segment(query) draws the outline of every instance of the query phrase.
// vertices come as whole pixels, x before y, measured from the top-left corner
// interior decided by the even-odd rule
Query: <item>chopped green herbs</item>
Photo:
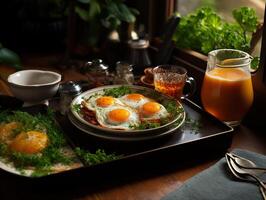
[[[83,97],[84,100],[87,101],[91,99],[92,98],[96,97],[100,95],[99,93],[95,93],[92,95],[87,99],[86,99]]]
[[[111,96],[117,98],[123,96],[123,95],[132,93],[132,91],[129,87],[123,86],[120,87],[108,89],[104,89],[104,95],[107,96]]]
[[[156,128],[161,126],[161,124],[157,122],[150,122],[146,121],[148,122],[143,122],[138,125],[134,125],[130,127],[136,130],[143,130],[147,129]]]
[[[8,149],[7,145],[6,145],[2,143],[0,143],[0,157],[2,157],[2,156],[7,154],[8,150]]]
[[[81,108],[81,104],[74,104],[72,107],[75,112],[80,113]]]
[[[75,152],[78,156],[82,158],[86,165],[93,165],[97,164],[114,160],[121,158],[121,155],[117,155],[113,153],[111,154],[107,154],[104,150],[100,149],[98,149],[95,153],[91,153],[77,147],[76,149],[75,147]]]
[[[44,132],[48,135],[49,141],[48,145],[41,153],[35,154],[27,154],[13,151],[9,148],[7,144],[0,143],[0,157],[6,158],[10,161],[14,163],[15,167],[19,169],[25,169],[28,167],[34,167],[37,174],[39,170],[44,171],[42,170],[48,171],[55,163],[69,164],[76,159],[72,156],[67,155],[61,150],[67,147],[66,141],[61,131],[53,119],[53,114],[49,109],[46,115],[37,114],[39,115],[33,116],[23,111],[5,112],[7,111],[0,112],[0,123],[18,122],[23,125],[14,130],[16,134],[33,130],[38,131]],[[5,118],[2,116],[5,115]]]
[[[169,113],[173,116],[171,117],[175,117],[177,116],[181,113],[185,111],[184,110],[181,106],[179,106],[175,100],[171,100],[173,101],[167,101],[164,105],[166,109],[168,112]]]
[[[202,127],[202,123],[201,125],[200,121],[192,119],[189,117],[187,117],[185,121],[185,127],[192,131],[194,133],[198,133],[201,127]]]

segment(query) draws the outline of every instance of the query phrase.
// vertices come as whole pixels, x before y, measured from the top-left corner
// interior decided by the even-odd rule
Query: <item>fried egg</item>
[[[137,109],[143,105],[144,104],[150,101],[154,101],[153,100],[146,97],[141,94],[135,93],[131,93],[133,94],[127,94],[121,97],[120,100],[126,105],[135,109]]]
[[[115,129],[127,130],[133,128],[133,126],[137,126],[140,122],[138,114],[135,110],[129,107],[117,105],[116,106],[112,106],[108,108],[102,109],[96,109],[96,116],[97,120],[101,126],[108,128]]]
[[[156,102],[148,102],[144,104],[139,108],[139,112],[141,121],[160,121],[160,119],[164,118],[168,116],[169,116],[169,114],[165,107],[162,105]]]
[[[83,106],[85,106],[90,110],[94,111],[98,108],[107,108],[111,106],[119,104],[119,105],[123,105],[123,103],[118,99],[111,96],[92,96],[92,97],[82,102]]]
[[[30,131],[26,132],[22,132],[18,134],[10,144],[10,148],[14,151],[21,153],[29,154],[33,154],[40,153],[43,149],[47,147],[48,143],[48,138],[47,134],[39,131]]]

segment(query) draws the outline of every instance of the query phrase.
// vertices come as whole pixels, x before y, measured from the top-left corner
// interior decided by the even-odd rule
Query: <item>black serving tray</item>
[[[66,115],[61,115],[58,110],[58,106],[59,100],[56,98],[50,101],[50,108],[56,111],[56,120],[61,127],[72,147],[79,147],[93,152],[98,149],[103,149],[108,153],[115,153],[123,156],[120,159],[92,166],[87,166],[67,171],[36,178],[20,177],[24,179],[31,179],[35,181],[42,180],[61,180],[72,180],[76,178],[80,181],[81,179],[86,180],[91,180],[100,179],[100,177],[105,177],[105,178],[111,174],[129,174],[133,171],[135,173],[144,169],[156,167],[160,165],[167,165],[167,160],[173,160],[181,165],[187,160],[194,159],[199,159],[202,155],[223,154],[230,147],[233,134],[233,129],[206,112],[198,106],[188,99],[184,99],[182,103],[186,112],[186,117],[187,119],[184,125],[174,133],[163,137],[142,141],[111,141],[93,137],[93,136],[83,133],[73,125],[71,123]],[[38,106],[25,109],[35,110],[41,108],[42,111],[44,106]]]

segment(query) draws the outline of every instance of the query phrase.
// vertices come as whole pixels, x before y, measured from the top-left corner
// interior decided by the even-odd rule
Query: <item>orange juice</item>
[[[203,105],[206,111],[207,111],[221,120],[226,122],[233,121],[240,121],[246,113],[251,106],[253,101],[253,91],[251,77],[250,73],[245,71],[240,68],[218,68],[218,67],[208,71],[206,71],[201,92],[201,97]]]

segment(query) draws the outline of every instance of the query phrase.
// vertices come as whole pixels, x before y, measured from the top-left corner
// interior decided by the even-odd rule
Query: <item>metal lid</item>
[[[69,82],[66,82],[60,85],[59,92],[65,94],[77,95],[77,94],[81,93],[81,86],[77,84],[72,81],[67,81]]]
[[[128,43],[131,48],[137,49],[141,49],[148,48],[149,46],[149,41],[144,39],[141,39],[137,40],[130,40]]]
[[[91,62],[90,61],[85,64],[85,67],[89,67],[89,71],[107,71],[109,67],[107,66],[109,65],[104,64],[102,60],[100,59],[96,59]]]

